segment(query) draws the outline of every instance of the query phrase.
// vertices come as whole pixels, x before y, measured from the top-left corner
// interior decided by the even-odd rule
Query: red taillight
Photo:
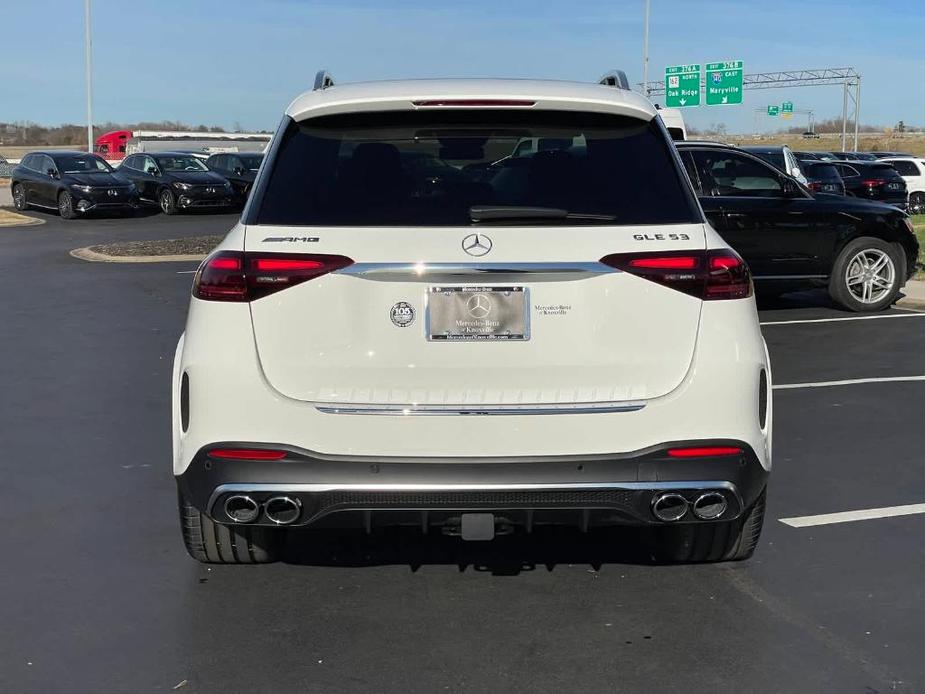
[[[878,179],[865,179],[861,181],[862,185],[869,187],[876,187],[884,184],[885,181]]]
[[[713,457],[739,455],[743,453],[742,449],[738,447],[724,446],[711,446],[707,447],[693,447],[673,448],[668,450],[668,456],[676,458]]]
[[[199,299],[217,301],[248,302],[353,264],[352,259],[337,255],[303,254],[262,254],[233,251],[220,251],[207,258],[200,267],[194,280],[193,295]]]
[[[601,259],[602,263],[704,300],[738,299],[752,296],[752,286],[750,272],[743,259],[730,249],[719,250],[624,254],[612,254]]]
[[[823,186],[822,182],[814,181],[809,183],[809,188],[813,191],[818,192],[822,191]]]
[[[630,259],[629,267],[655,269],[695,269],[698,264],[698,258],[691,256],[672,256],[668,257],[643,257]]]
[[[434,99],[430,100],[421,100],[412,102],[415,107],[455,107],[470,108],[493,107],[531,107],[535,105],[535,101],[530,100],[510,99]]]
[[[209,457],[225,459],[254,460],[280,460],[284,458],[286,454],[285,451],[262,449],[213,449],[208,452]]]

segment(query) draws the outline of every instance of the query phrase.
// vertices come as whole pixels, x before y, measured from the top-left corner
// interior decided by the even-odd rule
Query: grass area
[[[914,230],[919,242],[920,246],[918,262],[918,272],[915,279],[925,280],[925,214],[921,215],[915,215],[911,218],[914,226]]]
[[[841,135],[832,133],[822,134],[819,139],[804,139],[799,135],[775,133],[764,135],[733,135],[713,138],[705,136],[705,139],[717,139],[738,145],[776,145],[787,144],[795,151],[841,151]],[[925,156],[925,134],[919,133],[892,134],[880,133],[864,133],[859,136],[858,150],[863,151],[900,151],[919,156]],[[852,149],[853,141],[853,131],[849,137],[848,150]],[[691,136],[695,139],[700,136]]]

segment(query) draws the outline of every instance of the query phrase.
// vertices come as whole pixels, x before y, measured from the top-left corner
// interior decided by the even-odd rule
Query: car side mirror
[[[158,171],[155,167],[151,166],[153,167],[149,167],[146,169],[146,173],[156,176],[158,175]]]
[[[47,175],[52,178],[58,178],[58,172],[53,168],[48,168],[47,171]]]
[[[802,192],[798,184],[793,180],[786,177],[783,181],[783,192],[785,197],[802,197]]]
[[[237,167],[232,170],[234,174],[239,176],[244,174],[245,170],[241,167]]]

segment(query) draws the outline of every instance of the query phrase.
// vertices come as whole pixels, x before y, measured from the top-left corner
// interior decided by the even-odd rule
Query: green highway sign
[[[715,62],[706,64],[706,105],[726,105],[741,104],[743,99],[743,61],[737,60],[735,61]]]
[[[793,103],[788,101],[789,102],[783,102],[781,106],[781,112],[785,114],[789,113],[792,114],[793,112]]]
[[[666,67],[665,72],[665,79],[666,107],[674,108],[700,106],[701,92],[700,86],[701,78],[701,66],[697,64]]]
[[[778,116],[780,112],[780,107],[773,105],[769,105],[767,108],[767,116]]]

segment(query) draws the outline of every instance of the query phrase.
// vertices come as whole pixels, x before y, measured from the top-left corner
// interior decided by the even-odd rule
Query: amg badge
[[[390,315],[393,324],[399,327],[406,327],[412,324],[415,318],[415,312],[413,307],[407,302],[398,302],[391,308]]]

